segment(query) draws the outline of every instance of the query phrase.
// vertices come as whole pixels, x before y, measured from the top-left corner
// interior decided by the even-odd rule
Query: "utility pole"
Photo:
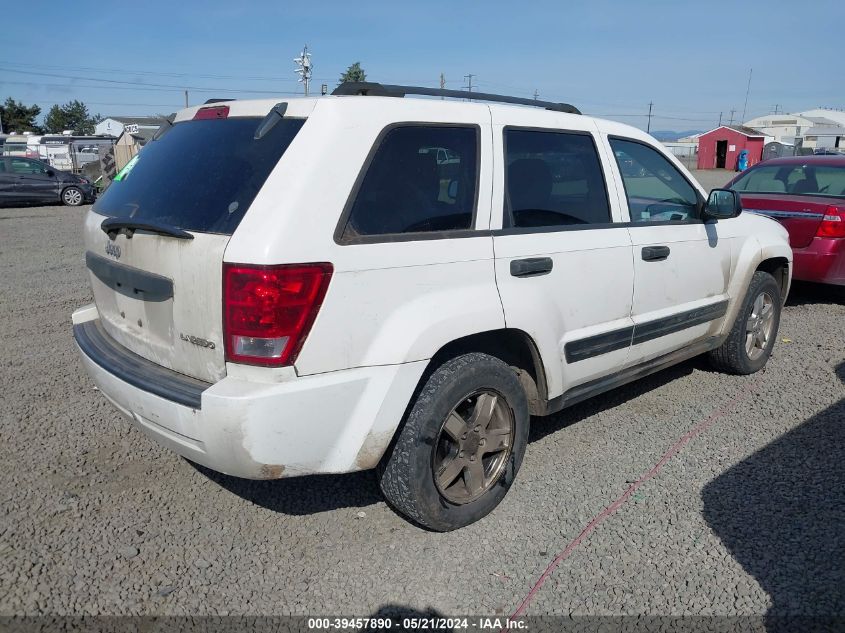
[[[463,87],[466,88],[471,94],[473,88],[472,83],[472,79],[477,75],[471,74],[469,74],[464,76],[465,79],[467,79],[468,85]],[[470,100],[471,102],[471,97]]]
[[[446,84],[445,75],[441,71],[440,76],[440,89],[444,91]],[[446,97],[441,96],[441,100],[442,100]]]
[[[185,102],[185,106],[186,108],[189,107],[189,99],[188,92],[187,88],[184,92]]]
[[[304,92],[305,96],[309,96],[309,90],[310,80],[312,75],[313,67],[311,60],[311,55],[306,44],[303,49],[299,57],[298,57],[293,60],[297,67],[295,71],[300,76],[299,82],[304,84]]]
[[[733,123],[734,118],[734,114],[736,111],[735,109],[731,109],[730,112],[730,118],[729,125],[732,125]]]
[[[722,123],[722,117],[723,113],[721,112],[720,111],[718,125],[717,127],[721,127]]]
[[[779,104],[775,104],[774,106],[774,110],[773,114],[778,114],[779,112]]]
[[[535,101],[538,100],[539,96],[538,90],[536,88],[533,95],[533,97]]]
[[[652,112],[653,102],[650,102],[649,105],[648,120],[647,129],[647,133],[650,132],[650,125],[652,117]]]
[[[751,67],[749,70],[749,74],[746,93],[744,106],[742,116],[742,123],[744,123],[746,115],[747,105],[749,95],[753,69]]]

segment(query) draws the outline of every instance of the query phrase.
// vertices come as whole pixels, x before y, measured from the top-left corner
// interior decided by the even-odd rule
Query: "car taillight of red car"
[[[816,236],[824,238],[845,238],[845,208],[832,205],[829,205],[826,210],[823,218],[817,230]]]

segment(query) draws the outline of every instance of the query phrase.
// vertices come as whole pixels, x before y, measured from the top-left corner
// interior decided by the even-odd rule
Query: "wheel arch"
[[[762,260],[757,266],[756,271],[762,271],[772,275],[778,284],[780,289],[782,302],[785,303],[790,285],[791,274],[790,263],[789,259],[784,256],[774,256]]]
[[[529,406],[529,410],[532,415],[542,415],[545,411],[548,395],[547,381],[545,367],[537,345],[529,335],[522,330],[513,328],[503,328],[468,335],[454,340],[442,346],[432,357],[420,381],[420,385],[443,363],[458,356],[472,352],[485,353],[500,359],[514,369],[522,386],[525,391]]]

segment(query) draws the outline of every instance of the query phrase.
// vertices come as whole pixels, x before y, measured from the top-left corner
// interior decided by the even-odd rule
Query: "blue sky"
[[[79,98],[101,115],[169,113],[184,104],[183,88],[188,87],[191,104],[213,97],[253,97],[300,92],[292,60],[306,42],[313,53],[314,85],[334,86],[340,73],[352,62],[360,61],[371,81],[436,86],[443,71],[449,88],[461,88],[469,72],[480,90],[528,97],[537,89],[540,98],[570,102],[587,112],[645,127],[649,101],[654,101],[652,129],[710,129],[720,118],[740,121],[750,67],[753,74],[746,119],[772,111],[776,104],[787,112],[821,106],[845,108],[845,50],[842,45],[845,4],[842,0],[698,2],[673,1],[475,2],[428,0],[424,2],[347,2],[151,1],[133,3],[16,1],[4,5],[4,27],[0,47],[0,97],[38,103],[44,112],[53,104]]]

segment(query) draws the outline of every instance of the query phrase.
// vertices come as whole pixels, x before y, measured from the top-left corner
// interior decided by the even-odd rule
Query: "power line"
[[[233,79],[247,81],[294,82],[299,80],[290,77],[262,76],[228,75],[197,73],[182,73],[161,71],[141,70],[130,68],[109,68],[82,66],[65,66],[8,62],[3,61],[3,65],[8,66],[26,68],[33,68],[45,70],[64,70],[81,71],[97,73],[115,73],[122,76],[131,75],[148,75],[165,77],[180,78],[190,77],[195,78],[222,79]]]
[[[128,89],[147,90],[156,89],[163,90],[184,91],[184,89],[211,92],[223,92],[232,93],[247,92],[257,94],[280,94],[279,91],[249,89],[245,88],[228,88],[149,83],[81,76],[16,70],[0,68],[0,71],[31,75],[61,78],[83,81],[102,82],[118,87],[123,87]],[[77,87],[73,84],[57,84],[66,87]],[[24,83],[1,80],[0,83]],[[80,86],[101,88],[106,86]]]

